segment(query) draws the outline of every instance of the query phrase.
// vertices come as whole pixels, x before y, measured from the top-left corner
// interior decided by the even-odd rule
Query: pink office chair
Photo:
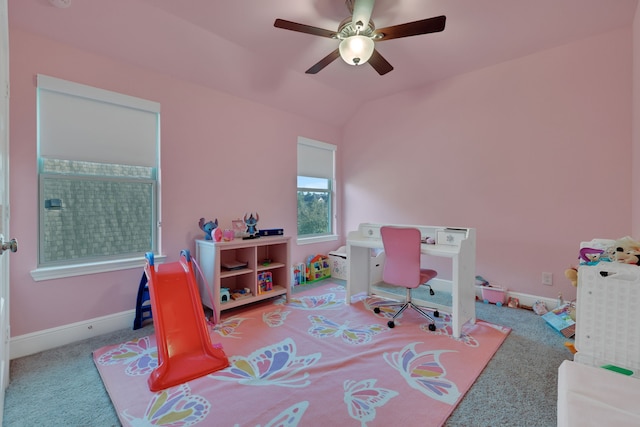
[[[384,226],[380,229],[386,257],[383,272],[383,281],[388,284],[406,288],[406,299],[404,303],[398,303],[397,306],[401,307],[387,323],[390,328],[395,328],[394,320],[409,306],[431,321],[429,331],[436,331],[435,321],[423,308],[412,303],[411,290],[425,284],[432,279],[437,276],[437,271],[430,269],[422,269],[420,264],[421,246],[421,234],[417,228]],[[434,313],[434,317],[440,317],[437,309]],[[376,307],[373,312],[379,313],[380,309]]]

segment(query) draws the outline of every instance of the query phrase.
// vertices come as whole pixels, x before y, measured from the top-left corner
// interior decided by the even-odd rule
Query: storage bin
[[[342,246],[334,251],[329,252],[328,255],[330,261],[331,277],[343,280],[347,280],[348,272],[348,266],[347,259],[346,246]]]
[[[640,309],[640,267],[616,262],[602,262],[597,265],[591,266],[583,265],[579,267],[576,310],[576,336],[575,345],[577,352],[574,356],[574,361],[593,366],[612,365],[633,371],[633,376],[640,379]]]
[[[484,286],[481,288],[483,301],[486,303],[490,303],[495,304],[499,306],[503,305],[505,303],[507,290],[503,288],[494,286]]]
[[[328,255],[330,261],[331,277],[343,280],[348,280],[348,262],[346,250],[346,246],[340,246],[337,250],[329,252]],[[385,257],[384,251],[380,249],[371,249],[370,270],[371,285],[382,281],[382,273]]]

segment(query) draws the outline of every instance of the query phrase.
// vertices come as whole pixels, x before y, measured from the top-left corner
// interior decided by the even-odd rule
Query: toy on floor
[[[300,263],[298,264],[292,268],[293,277],[292,278],[293,286],[295,286],[302,285],[306,283],[306,266],[304,263]]]
[[[542,315],[547,313],[548,311],[544,302],[540,300],[536,300],[532,306],[532,310],[538,315]]]
[[[575,346],[573,342],[565,342],[564,345],[572,354],[576,354],[577,352],[577,348],[576,350]]]
[[[518,308],[520,307],[520,303],[518,298],[514,297],[509,297],[508,300],[507,306],[510,308]]]
[[[306,268],[306,282],[312,282],[324,279],[330,277],[331,273],[329,261],[328,257],[323,255],[318,254],[318,255],[309,256],[307,259]]]
[[[139,285],[136,303],[136,315],[134,320],[133,331],[142,328],[144,321],[149,320],[153,318],[148,285],[148,280],[146,275],[143,271]]]
[[[212,344],[205,318],[189,251],[183,249],[178,262],[154,265],[153,253],[146,253],[147,262],[145,267],[151,299],[157,345],[158,365],[151,373],[147,381],[150,391],[154,392],[178,385],[228,367],[229,361],[221,346]]]
[[[496,286],[489,285],[482,288],[482,294],[483,302],[486,304],[492,303],[499,307],[504,305],[507,290],[503,288]]]

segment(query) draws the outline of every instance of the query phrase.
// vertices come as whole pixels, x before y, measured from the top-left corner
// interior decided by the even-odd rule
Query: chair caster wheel
[[[395,323],[392,321],[388,321],[387,324],[389,328],[393,328],[395,327]]]
[[[436,331],[436,327],[435,324],[429,324],[428,329],[433,332]]]
[[[434,311],[433,315],[435,316],[433,317],[439,318],[440,316],[440,314],[438,310],[436,310],[437,311]]]
[[[375,312],[373,313],[379,314],[381,310],[380,309],[379,307],[375,307],[373,311]]]

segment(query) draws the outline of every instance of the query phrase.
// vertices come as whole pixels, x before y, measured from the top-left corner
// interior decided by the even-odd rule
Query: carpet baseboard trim
[[[18,358],[72,343],[78,341],[123,329],[132,327],[135,316],[135,309],[126,311],[57,327],[18,336],[10,338],[10,359]]]
[[[555,299],[516,292],[507,291],[507,302],[509,297],[513,297],[518,299],[521,306],[532,307],[536,301],[540,301],[544,302],[548,310],[556,309],[557,303],[557,299]],[[482,301],[482,286],[476,286],[476,295],[478,299]]]
[[[507,290],[507,301],[509,297],[518,298],[520,305],[532,307],[535,302],[539,300],[545,303],[548,310],[556,308],[557,304],[557,299],[516,292],[511,292]],[[430,284],[436,292],[440,291],[449,292],[450,294],[452,285],[450,280],[447,280],[435,278],[430,281]],[[476,295],[482,302],[482,286],[476,286]]]
[[[548,310],[554,309],[558,304],[557,299],[550,298],[516,292],[507,291],[507,302],[509,297],[513,297],[518,299],[521,306],[532,307],[536,301],[540,300],[540,301],[544,302]],[[434,278],[429,283],[435,292],[442,292],[451,293],[452,289],[452,282],[449,280]],[[445,312],[449,312],[450,308],[448,307],[434,305],[427,302],[426,306],[431,306]],[[482,301],[482,286],[475,285],[478,300]],[[394,298],[394,295],[380,290],[380,294],[389,298]],[[420,299],[416,300],[420,303]]]

